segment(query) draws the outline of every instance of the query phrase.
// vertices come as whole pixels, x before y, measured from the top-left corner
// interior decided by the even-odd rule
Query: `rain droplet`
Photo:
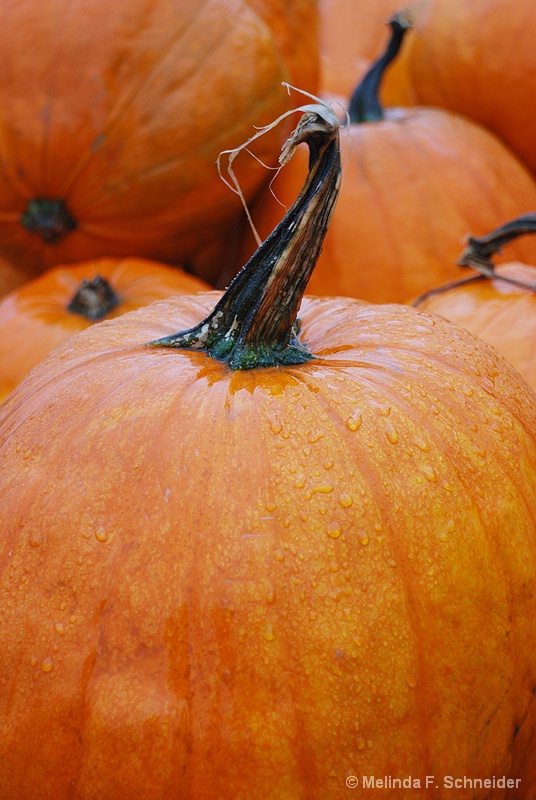
[[[336,539],[342,534],[342,530],[340,524],[337,522],[330,522],[327,527],[326,532],[329,537]]]
[[[280,562],[284,562],[285,557],[284,553],[279,549],[276,549],[273,554],[276,561]]]
[[[356,411],[352,416],[348,418],[346,422],[347,428],[351,431],[357,431],[361,427],[362,421],[362,415],[360,411]]]
[[[32,548],[36,548],[40,546],[43,540],[43,536],[42,532],[35,529],[29,530],[28,537],[29,543]]]
[[[339,500],[339,505],[344,508],[348,508],[349,507],[353,504],[353,499],[351,495],[347,493],[344,493],[340,495]]]
[[[406,680],[407,685],[411,688],[415,688],[417,685],[417,681],[415,677],[413,676],[409,676]]]
[[[314,492],[327,494],[332,492],[334,487],[333,486],[333,485],[327,482],[320,482],[322,483],[316,485],[313,490]]]
[[[264,636],[264,637],[266,641],[273,641],[275,638],[275,634],[273,630],[273,627],[271,623],[268,623],[265,629]]]
[[[65,627],[63,623],[59,622],[55,624],[54,628],[56,632],[60,635],[64,635],[65,633]]]
[[[365,530],[361,530],[357,532],[357,536],[359,541],[361,545],[366,546],[369,542],[370,540],[368,535]]]
[[[432,482],[437,482],[437,477],[435,471],[433,467],[429,465],[423,465],[422,472],[427,481]]]
[[[269,604],[275,603],[275,590],[271,582],[267,579],[265,579],[266,595],[266,599]]]
[[[385,433],[387,438],[392,444],[396,444],[398,441],[398,432],[396,428],[391,424],[386,425]]]
[[[422,439],[418,438],[419,439],[415,439],[415,444],[421,451],[425,452],[429,452],[431,448],[429,444]]]
[[[95,537],[98,541],[103,543],[109,540],[109,535],[107,531],[102,527],[100,527],[95,530]]]
[[[270,427],[272,432],[277,435],[277,434],[281,433],[282,429],[282,425],[280,421],[279,420],[274,418],[270,422]]]
[[[53,662],[51,658],[50,657],[46,657],[42,662],[41,667],[42,671],[47,673],[53,670]]]

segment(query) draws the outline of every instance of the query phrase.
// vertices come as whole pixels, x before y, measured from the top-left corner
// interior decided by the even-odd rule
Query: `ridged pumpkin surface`
[[[0,89],[0,253],[33,273],[56,264],[104,256],[142,256],[179,263],[224,233],[243,211],[240,202],[219,177],[215,161],[220,151],[240,145],[256,131],[254,126],[266,124],[295,103],[281,84],[282,80],[314,92],[318,73],[316,6],[315,0],[211,0],[201,3],[197,0],[116,0],[105,7],[93,0],[74,3],[64,0],[4,2],[0,10],[0,62],[4,76]],[[257,161],[245,158],[243,171],[237,166],[245,196],[250,197],[266,176]],[[275,161],[289,129],[282,126],[262,139],[257,151],[263,161]]]
[[[512,369],[491,349],[454,325],[408,307],[366,305],[352,300],[304,299],[300,335],[318,358],[300,366],[232,371],[201,353],[145,347],[145,342],[197,323],[214,306],[214,293],[159,302],[78,334],[34,370],[7,399],[0,415],[1,622],[0,627],[0,797],[16,800],[337,800],[348,797],[347,775],[412,775],[423,780],[411,798],[452,798],[452,789],[424,789],[424,775],[512,776],[517,758],[535,725],[536,639],[534,600],[536,589],[536,400]],[[457,798],[503,799],[504,790],[457,791]],[[407,790],[394,790],[389,798],[408,798]],[[360,785],[351,796],[371,797]]]

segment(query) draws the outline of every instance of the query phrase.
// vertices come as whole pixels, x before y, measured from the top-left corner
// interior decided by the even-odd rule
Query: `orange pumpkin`
[[[179,269],[145,259],[129,258],[121,259],[104,258],[74,265],[58,266],[25,283],[0,299],[0,402],[20,382],[27,372],[63,341],[97,321],[109,319],[162,298],[209,289],[209,285]]]
[[[316,0],[213,0],[200,6],[197,0],[166,1],[116,0],[103,10],[102,2],[83,0],[74,6],[69,0],[45,0],[39,3],[4,3],[0,15],[0,45],[4,78],[1,83],[0,253],[32,274],[54,265],[104,256],[143,256],[177,264],[194,263],[208,247],[212,252],[243,213],[239,200],[220,179],[215,163],[219,153],[254,134],[254,125],[270,121],[292,104],[282,81],[315,91],[318,69]],[[245,196],[250,198],[266,177],[262,167],[252,158],[237,166]],[[265,162],[276,159],[288,128],[265,136],[256,151]]]
[[[400,0],[377,0],[373,3],[368,0],[319,0],[320,52],[320,73],[319,86],[324,93],[349,96],[355,87],[357,81],[364,75],[385,45],[389,35],[386,22],[401,6]]]
[[[415,4],[414,28],[399,64],[392,68],[390,100],[438,106],[466,115],[489,128],[505,141],[532,169],[536,172],[536,118],[533,111],[536,76],[536,59],[534,55],[534,42],[536,35],[536,14],[533,0],[445,0],[425,0]]]
[[[514,782],[511,765],[535,728],[536,632],[533,619],[536,584],[536,400],[516,373],[494,350],[456,326],[406,306],[373,306],[350,299],[306,298],[299,303],[333,208],[339,178],[337,128],[324,108],[307,111],[290,142],[310,142],[313,167],[305,187],[283,224],[268,238],[225,293],[172,298],[79,333],[34,369],[4,403],[0,416],[1,613],[0,638],[0,796],[16,800],[134,800],[347,798],[352,776],[419,775],[423,785],[415,797],[449,799],[453,790],[425,788],[424,775],[505,776]],[[472,800],[504,796],[476,787]],[[364,800],[371,792],[360,784],[351,796]]]
[[[391,23],[393,35],[386,51],[356,89],[350,104],[351,122],[343,131],[341,142],[344,171],[340,198],[320,257],[308,287],[309,293],[353,296],[370,302],[404,302],[432,287],[460,275],[456,262],[462,240],[470,230],[479,236],[503,221],[536,207],[536,183],[534,177],[496,136],[468,119],[440,109],[421,107],[383,109],[377,94],[385,69],[398,51],[408,24],[403,17],[395,17]],[[258,196],[252,208],[252,218],[262,240],[277,223],[296,195],[307,171],[307,153],[303,149]],[[536,259],[536,242],[519,243],[514,255],[523,260]],[[250,256],[256,246],[251,234],[244,237],[243,260]]]
[[[512,363],[534,390],[536,390],[536,266],[518,262],[505,263],[496,268],[490,258],[501,248],[523,234],[536,232],[536,214],[522,216],[499,227],[483,238],[470,237],[468,246],[462,255],[459,263],[477,269],[480,275],[436,288],[414,301],[416,306],[449,319],[466,328],[493,346]]]

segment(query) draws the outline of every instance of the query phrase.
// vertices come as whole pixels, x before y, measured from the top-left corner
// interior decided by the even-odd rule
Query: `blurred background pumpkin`
[[[156,300],[176,295],[193,293],[210,288],[204,281],[179,269],[146,259],[136,258],[102,258],[91,261],[51,268],[13,290],[0,299],[0,401],[4,399],[28,372],[57,346],[71,336],[97,322],[115,317],[148,304]]]
[[[319,59],[316,0],[178,0],[117,0],[105,6],[98,0],[3,3],[0,8],[0,60],[3,76],[0,92],[0,254],[31,277],[47,267],[102,256],[141,256],[183,265],[215,281],[224,260],[231,257],[234,225],[242,218],[242,203],[221,181],[215,164],[219,153],[248,139],[259,125],[269,123],[293,102],[281,85],[282,80],[312,92],[317,88]],[[245,197],[249,199],[265,179],[265,171],[255,159],[247,159],[237,170]],[[266,163],[275,161],[290,127],[283,125],[263,138],[255,152]]]

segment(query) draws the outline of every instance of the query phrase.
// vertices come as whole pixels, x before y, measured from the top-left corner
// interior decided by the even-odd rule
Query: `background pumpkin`
[[[389,37],[389,31],[386,23],[390,16],[401,9],[400,0],[375,0],[374,4],[366,0],[320,0],[319,5],[320,90],[326,94],[349,96],[355,87],[357,81],[362,77],[385,46]]]
[[[377,95],[384,71],[375,72],[371,88],[369,78],[358,86],[352,101],[360,94],[363,99],[352,120],[341,136],[343,171],[341,194],[315,270],[308,285],[309,293],[353,296],[372,302],[405,302],[429,288],[461,275],[456,263],[462,240],[470,232],[485,233],[503,221],[536,207],[536,184],[534,176],[499,138],[473,121],[445,110],[426,107],[382,108]],[[261,191],[252,207],[252,218],[262,240],[282,218],[301,186],[307,171],[308,155],[304,148],[281,171],[272,183]],[[526,241],[516,245],[515,257],[529,261],[536,258],[536,242]],[[250,232],[244,236],[242,261],[246,260],[257,246]],[[400,37],[389,58],[395,57],[405,29],[405,18],[395,22],[394,36]],[[384,70],[383,56],[378,62]]]
[[[209,289],[208,285],[199,278],[189,275],[180,269],[144,259],[131,258],[127,259],[102,258],[93,261],[53,268],[28,281],[0,299],[0,401],[4,398],[36,364],[63,341],[97,321],[109,319],[157,300],[177,294],[184,294]]]
[[[403,56],[388,78],[390,102],[436,105],[464,114],[486,126],[501,138],[536,172],[536,120],[533,110],[533,94],[536,81],[536,56],[534,52],[534,42],[536,35],[536,17],[532,0],[518,0],[514,3],[504,0],[423,0],[415,5],[414,30],[408,38]]]
[[[220,181],[215,162],[220,151],[238,145],[254,133],[254,125],[262,125],[290,107],[292,101],[280,81],[315,91],[318,71],[317,10],[316,0],[212,0],[200,6],[197,0],[118,0],[104,10],[100,0],[83,0],[74,5],[68,0],[46,0],[38,5],[30,2],[4,3],[0,10],[0,48],[4,78],[0,87],[0,101],[3,111],[0,129],[0,254],[26,269],[29,277],[53,265],[103,256],[144,256],[172,263],[201,262],[200,271],[219,270],[214,253],[225,259],[230,244],[229,228],[243,215],[239,199]],[[236,164],[246,198],[259,188],[266,174],[254,159],[245,159],[243,168]],[[289,129],[284,126],[263,138],[257,154],[268,162],[275,160]]]
[[[512,763],[535,727],[536,630],[533,623],[536,576],[536,399],[517,374],[494,350],[456,326],[409,307],[368,305],[352,299],[303,299],[300,336],[315,356],[308,363],[235,371],[201,351],[162,349],[145,343],[184,328],[200,327],[216,296],[212,293],[164,300],[78,334],[36,367],[7,399],[0,414],[0,468],[3,616],[0,632],[2,794],[12,800],[78,800],[82,798],[247,798],[347,797],[347,774],[510,775]],[[329,201],[293,221],[276,232],[225,295],[236,315],[223,339],[243,316],[241,289],[252,294],[262,273],[261,301],[253,310],[261,325],[280,310],[262,302],[275,291],[282,301],[299,299],[305,287],[294,273],[320,244],[312,231],[329,213]],[[480,800],[503,796],[485,789],[470,794]]]
[[[461,325],[493,346],[511,362],[536,392],[536,266],[519,262],[504,263],[496,268],[490,258],[507,243],[526,233],[536,233],[536,215],[531,214],[509,222],[482,238],[470,237],[469,244],[461,257],[461,263],[480,271],[484,266],[485,274],[436,288],[413,302],[421,309],[438,314]]]

